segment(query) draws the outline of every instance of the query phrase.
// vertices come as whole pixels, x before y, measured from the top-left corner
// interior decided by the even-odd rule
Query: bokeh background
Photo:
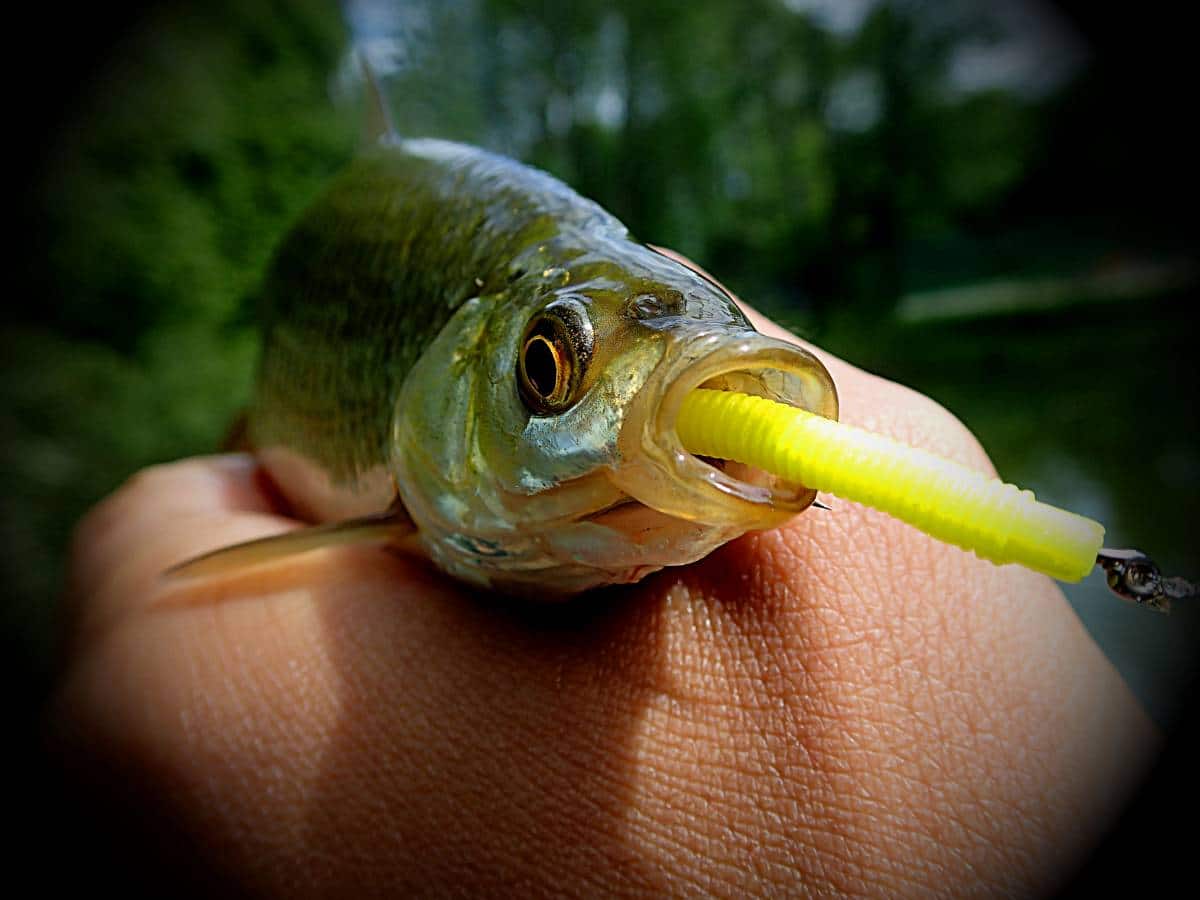
[[[356,149],[364,117],[361,79],[347,52],[353,36],[381,73],[401,132],[469,140],[545,168],[619,215],[640,238],[685,252],[758,307],[837,355],[934,396],[973,428],[1005,477],[1107,524],[1112,544],[1150,550],[1167,571],[1199,576],[1196,534],[1200,501],[1195,304],[1199,294],[1193,45],[1173,4],[1149,1],[1130,7],[1065,0],[589,0],[569,4],[482,0],[335,3],[331,0],[208,0],[66,13],[54,5],[24,11],[12,30],[31,44],[9,73],[13,272],[0,346],[0,628],[6,687],[18,709],[35,709],[52,676],[54,623],[69,532],[78,515],[142,465],[213,450],[247,397],[255,360],[254,291],[272,249],[291,220]],[[1166,618],[1112,600],[1096,575],[1067,594],[1092,633],[1157,720],[1172,729],[1190,698],[1200,614],[1185,608]]]

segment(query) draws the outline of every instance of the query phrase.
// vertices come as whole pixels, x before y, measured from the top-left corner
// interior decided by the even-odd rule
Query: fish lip
[[[674,350],[667,353],[641,392],[642,408],[629,417],[618,438],[623,460],[635,461],[620,474],[629,495],[658,511],[682,518],[746,530],[771,528],[810,506],[817,493],[801,485],[759,485],[744,481],[703,461],[683,447],[674,428],[684,399],[691,391],[721,377],[742,375],[749,391],[835,420],[838,415],[837,391],[825,366],[807,349],[749,330],[731,334],[725,329],[686,337]],[[779,372],[783,377],[773,376],[777,389],[754,377],[756,373]]]

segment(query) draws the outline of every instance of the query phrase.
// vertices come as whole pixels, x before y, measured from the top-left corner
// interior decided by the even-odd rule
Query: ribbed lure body
[[[884,511],[943,541],[975,552],[979,556],[998,564],[1017,563],[1065,581],[1079,581],[1094,568],[1104,535],[1103,526],[1089,519],[1037,501],[1033,493],[909,445],[763,398],[723,391],[696,390],[685,399],[676,424],[682,444],[695,454],[734,460],[768,470],[784,478]]]

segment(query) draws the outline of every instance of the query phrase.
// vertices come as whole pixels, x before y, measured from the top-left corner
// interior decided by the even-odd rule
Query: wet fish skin
[[[339,485],[349,484],[386,459],[387,434],[398,389],[421,353],[459,307],[471,297],[496,294],[519,272],[521,250],[570,227],[624,235],[623,226],[599,207],[539,171],[464,145],[428,140],[383,144],[355,160],[295,224],[278,252],[263,288],[264,342],[250,424],[252,442],[261,447],[285,442],[319,462]]]
[[[418,529],[420,549],[444,569],[469,581],[515,591],[566,594],[600,584],[635,580],[663,566],[690,562],[751,527],[769,527],[811,502],[810,491],[775,492],[768,497],[684,457],[660,424],[662,401],[676,383],[705,374],[741,379],[747,388],[836,416],[836,395],[824,367],[805,352],[757,334],[731,298],[711,281],[634,240],[616,218],[546,174],[479,149],[439,140],[390,140],[363,154],[319,197],[284,240],[264,286],[265,324],[263,351],[247,427],[250,439],[281,491],[301,515],[319,523],[378,513],[399,500]],[[557,415],[538,414],[524,403],[517,386],[517,359],[528,322],[553,304],[570,306],[594,337],[574,405]],[[772,368],[729,375],[742,356]]]

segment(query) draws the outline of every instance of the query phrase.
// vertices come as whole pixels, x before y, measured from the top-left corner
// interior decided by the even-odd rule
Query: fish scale
[[[623,237],[625,227],[592,203],[543,173],[485,152],[434,140],[389,143],[357,159],[303,216],[278,251],[261,293],[265,312],[264,345],[248,426],[255,446],[288,445],[325,468],[337,483],[351,482],[363,472],[385,461],[388,435],[399,386],[427,344],[467,298],[504,283],[517,250],[568,226],[604,229]]]

